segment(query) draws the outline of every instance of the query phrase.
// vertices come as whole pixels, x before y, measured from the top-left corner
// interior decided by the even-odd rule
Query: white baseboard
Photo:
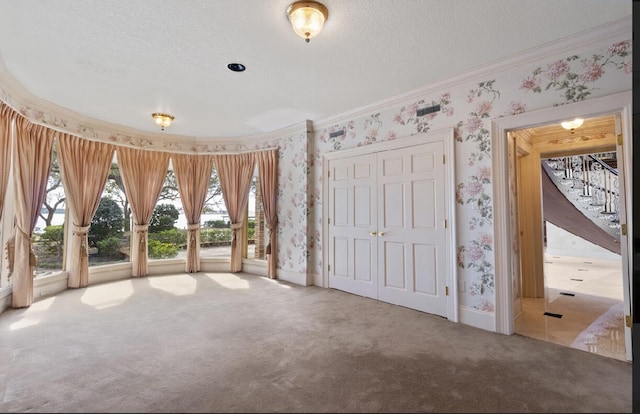
[[[89,286],[105,282],[109,282],[131,278],[132,266],[130,262],[125,263],[123,263],[91,267],[89,269]]]
[[[253,275],[257,275],[267,277],[268,275],[268,271],[266,261],[255,260],[249,259],[243,259],[242,266],[242,271]]]
[[[308,280],[308,275],[303,273],[281,270],[280,268],[276,273],[278,279],[289,282],[304,286],[309,286],[310,284]]]
[[[54,275],[45,277],[35,278],[33,282],[33,295],[34,301],[38,300],[40,297],[52,295],[63,291],[68,288],[68,272],[61,272]]]
[[[218,258],[214,259],[201,259],[200,271],[203,272],[221,273],[225,272],[229,272],[230,268],[230,259],[226,258],[227,259],[221,259]]]
[[[12,298],[12,288],[11,286],[3,288],[0,288],[0,313],[1,313],[5,310],[11,306]]]
[[[461,306],[459,308],[459,323],[468,325],[493,332],[496,332],[496,319],[495,314],[492,313],[482,312],[472,308]]]
[[[186,272],[185,271],[185,259],[164,259],[162,260],[149,260],[148,265],[148,276],[182,273]]]
[[[313,286],[323,287],[323,278],[321,274],[315,273],[313,273],[309,275]]]

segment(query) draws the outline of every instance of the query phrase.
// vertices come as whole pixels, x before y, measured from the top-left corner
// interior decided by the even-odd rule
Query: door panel
[[[346,278],[349,276],[349,271],[348,273],[349,265],[348,248],[349,242],[348,238],[342,237],[334,237],[333,242],[333,254],[334,258],[332,267],[334,271],[334,275]]]
[[[350,226],[349,219],[348,211],[349,201],[349,191],[347,187],[338,188],[334,188],[334,203],[333,208],[334,226]]]
[[[436,225],[435,221],[436,217],[436,205],[438,199],[435,192],[436,190],[436,182],[431,178],[430,180],[416,181],[412,182],[412,216],[413,228],[434,229]]]
[[[355,223],[353,224],[357,227],[375,228],[375,224],[372,223],[371,210],[371,206],[373,203],[371,196],[372,189],[370,185],[358,185],[354,187],[354,210],[356,213],[354,216]]]
[[[405,244],[401,242],[396,242],[383,240],[383,266],[384,270],[383,275],[383,287],[404,290],[406,290],[405,265]]]
[[[437,253],[446,254],[446,242],[444,184],[444,167],[443,161],[444,144],[439,141],[378,154],[378,186],[383,189],[379,204],[378,218],[379,216],[378,236],[384,247],[385,254],[380,256],[379,268],[381,272],[378,297],[384,301],[443,316],[447,315],[445,286],[446,282],[446,259],[438,260]]]
[[[432,170],[435,168],[435,153],[422,153],[420,154],[412,154],[411,159],[411,170],[413,173],[417,173]]]
[[[444,142],[440,140],[429,143],[330,161],[328,181],[330,218],[328,228],[329,287],[443,316],[447,316],[447,302],[445,288],[447,277],[448,235],[445,223],[446,215],[444,152]]]
[[[374,259],[370,254],[375,250],[371,239],[357,239],[353,241],[355,245],[354,252],[354,279],[368,282],[372,281],[371,277],[372,265]],[[373,239],[373,243],[377,240]]]
[[[414,283],[416,292],[431,295],[437,295],[437,284],[434,275],[437,275],[437,246],[422,244],[414,244],[413,248],[414,252],[413,257],[414,255]]]
[[[376,205],[373,201],[376,197],[375,176],[375,153],[350,158],[331,161],[329,165],[329,192],[332,196],[329,201],[330,220],[329,227],[329,287],[372,298],[377,298],[377,271],[376,267],[377,247],[375,232],[376,223],[374,221]]]
[[[403,204],[405,200],[404,194],[404,183],[400,181],[398,182],[383,183],[382,187],[383,199],[384,203],[381,211],[383,216],[383,222],[382,226],[387,229],[394,228],[402,228],[404,225],[404,214],[405,210]],[[395,176],[400,179],[401,179],[401,176]]]

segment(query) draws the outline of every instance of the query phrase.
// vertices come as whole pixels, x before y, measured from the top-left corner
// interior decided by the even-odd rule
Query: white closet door
[[[444,183],[445,174],[443,154],[444,146],[442,141],[378,153],[377,168],[378,202],[378,299],[422,311],[443,316],[447,316],[446,281],[447,244],[445,221],[445,202]]]
[[[377,298],[377,270],[376,205],[376,154],[369,154],[330,161],[329,168],[330,215],[329,232],[329,287],[372,298]]]

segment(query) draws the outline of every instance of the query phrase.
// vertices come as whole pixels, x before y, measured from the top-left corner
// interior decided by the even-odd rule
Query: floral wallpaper
[[[625,40],[612,45],[605,51],[588,56],[582,57],[575,55],[547,64],[545,69],[538,67],[532,71],[531,75],[524,78],[521,83],[519,89],[540,94],[552,88],[556,91],[560,91],[564,99],[563,103],[580,101],[586,99],[596,90],[593,85],[595,81],[599,80],[609,71],[621,71],[629,76],[632,72],[631,49],[631,40]]]
[[[305,275],[322,275],[322,154],[424,133],[434,129],[453,127],[455,140],[455,211],[457,223],[457,263],[458,279],[464,281],[467,288],[458,298],[461,306],[491,313],[495,311],[493,208],[490,126],[492,119],[630,90],[632,85],[631,40],[627,39],[587,53],[565,56],[551,56],[548,61],[514,67],[491,76],[399,104],[348,119],[330,126],[323,126],[310,133],[304,128],[297,132],[249,143],[230,144],[204,143],[193,140],[173,141],[169,138],[159,139],[155,136],[130,136],[102,130],[96,126],[59,118],[18,102],[0,86],[0,98],[29,119],[58,128],[83,137],[111,142],[116,144],[156,150],[203,153],[278,147],[280,155],[278,193],[278,269]],[[421,117],[416,116],[417,109],[440,104],[440,110]],[[335,131],[344,132],[332,137]]]
[[[466,282],[467,290],[459,295],[459,305],[485,312],[495,312],[493,208],[491,149],[491,119],[519,114],[532,110],[569,103],[632,89],[631,41],[625,40],[613,44],[609,47],[580,55],[573,55],[531,66],[514,68],[498,73],[490,79],[481,79],[474,83],[458,86],[399,106],[345,120],[344,122],[324,127],[315,132],[309,168],[311,172],[309,237],[311,249],[310,272],[322,274],[322,248],[321,244],[322,218],[321,194],[322,182],[322,154],[427,132],[432,129],[454,127],[455,147],[457,250],[458,279]],[[417,109],[440,104],[440,111],[420,117],[415,116]],[[336,131],[345,131],[336,137],[330,135]]]
[[[254,150],[270,148],[278,148],[279,161],[278,166],[278,173],[279,179],[277,189],[278,199],[277,203],[278,219],[278,226],[277,230],[278,240],[277,269],[306,275],[311,246],[309,246],[307,221],[309,212],[307,195],[309,191],[307,181],[309,176],[307,163],[308,141],[306,128],[296,134],[275,138],[248,145],[242,144],[225,145],[215,144],[205,144],[197,146],[197,151],[201,153],[208,152]]]

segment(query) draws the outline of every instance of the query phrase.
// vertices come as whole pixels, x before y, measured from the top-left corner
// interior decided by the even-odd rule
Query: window
[[[100,202],[92,220],[88,233],[89,257],[89,266],[109,264],[130,261],[130,244],[131,212],[118,166],[114,156],[114,161],[111,166],[106,184],[102,194]]]
[[[148,255],[150,260],[159,259],[169,259],[182,257],[186,257],[187,229],[187,221],[179,197],[179,192],[175,175],[171,166],[168,171],[159,197],[154,210],[149,224],[148,243]]]
[[[257,165],[256,167],[250,189],[249,199],[247,211],[247,233],[246,237],[247,243],[246,253],[244,257],[252,259],[266,260],[266,245],[269,243],[267,231],[265,225],[264,212],[262,202],[262,195],[260,187],[260,181]]]
[[[231,257],[231,245],[232,235],[228,213],[223,199],[217,172],[214,166],[212,173],[201,219],[200,248],[200,257]]]
[[[37,259],[37,264],[35,268],[36,277],[58,272],[63,270],[64,246],[64,233],[67,214],[65,203],[65,195],[58,160],[56,146],[54,142],[51,168],[47,184],[45,196],[36,225],[33,231],[32,243]]]

